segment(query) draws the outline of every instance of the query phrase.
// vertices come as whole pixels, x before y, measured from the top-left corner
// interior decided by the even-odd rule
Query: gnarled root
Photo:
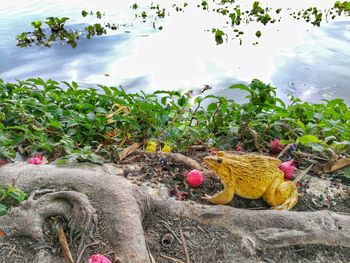
[[[76,235],[80,237],[80,241],[78,251],[80,250],[87,233],[92,234],[93,229],[97,223],[97,219],[94,208],[91,205],[86,195],[82,193],[71,191],[62,191],[54,192],[51,190],[36,190],[31,194],[27,200],[23,202],[17,207],[11,209],[7,215],[0,217],[0,229],[2,229],[8,237],[16,236],[29,237],[36,239],[43,244],[43,240],[44,236],[43,231],[43,227],[46,219],[57,216],[61,216],[67,220],[71,235],[71,240],[73,240],[73,235]],[[42,262],[42,258],[48,258],[48,254],[42,249],[37,256],[37,261]],[[38,194],[42,195],[36,199],[35,198]]]
[[[142,224],[143,214],[152,213],[153,209],[162,215],[182,219],[186,218],[202,224],[212,225],[241,238],[241,250],[246,252],[248,258],[254,254],[257,248],[271,248],[286,247],[294,245],[315,244],[350,247],[350,216],[327,211],[309,212],[299,212],[266,210],[262,211],[238,209],[227,206],[202,205],[191,202],[181,202],[170,199],[166,191],[152,190],[146,187],[138,187],[132,184],[125,178],[105,172],[104,168],[96,166],[80,167],[61,168],[51,165],[37,166],[35,170],[27,164],[4,165],[0,171],[0,184],[13,184],[27,192],[33,192],[40,186],[53,189],[69,189],[52,192],[35,192],[26,202],[15,208],[5,217],[0,217],[0,228],[10,235],[20,234],[41,240],[43,236],[43,219],[58,214],[68,219],[70,228],[80,233],[89,233],[94,225],[95,208],[99,217],[99,226],[104,230],[102,234],[112,248],[115,255],[115,262],[149,263],[151,261],[148,253]],[[38,258],[48,257],[42,251]]]
[[[149,262],[142,226],[142,213],[139,205],[134,196],[134,186],[125,178],[106,173],[104,167],[89,165],[73,167],[57,167],[53,165],[43,165],[34,167],[23,163],[3,166],[0,172],[0,185],[12,184],[29,193],[35,191],[40,185],[46,188],[67,189],[73,190],[49,193],[40,197],[36,200],[32,197],[22,205],[11,212],[5,218],[1,217],[0,225],[6,233],[10,233],[12,229],[20,229],[11,234],[19,234],[41,239],[43,235],[42,226],[44,217],[60,214],[67,218],[72,217],[69,222],[69,227],[83,233],[88,233],[91,229],[91,223],[94,222],[93,209],[89,203],[98,210],[100,225],[104,230],[105,236],[113,250],[116,257],[121,262]],[[48,205],[54,199],[54,205]]]
[[[254,245],[264,247],[285,247],[294,245],[313,244],[319,244],[333,246],[341,246],[350,247],[350,216],[337,213],[325,210],[314,212],[299,212],[287,211],[265,210],[261,211],[238,209],[226,206],[216,206],[194,205],[190,202],[181,202],[168,198],[164,195],[153,195],[151,207],[168,214],[179,217],[195,220],[200,223],[217,226],[221,227],[236,235],[240,236],[244,239],[248,238]]]

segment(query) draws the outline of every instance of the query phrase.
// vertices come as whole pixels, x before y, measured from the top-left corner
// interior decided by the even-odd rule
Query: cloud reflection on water
[[[211,85],[214,93],[233,97],[241,100],[244,95],[233,93],[225,88],[234,82],[247,82],[256,77],[266,82],[270,82],[279,88],[278,94],[285,99],[288,92],[310,101],[319,101],[324,98],[340,97],[350,103],[350,22],[340,20],[325,25],[320,28],[310,26],[302,21],[295,21],[288,16],[279,23],[262,28],[263,35],[258,46],[253,46],[255,26],[246,26],[246,40],[241,47],[234,40],[217,47],[212,35],[204,30],[222,26],[222,21],[218,15],[202,12],[195,7],[183,13],[176,13],[164,20],[164,29],[160,32],[153,31],[137,21],[132,20],[130,6],[134,1],[125,0],[121,1],[103,0],[83,1],[51,0],[26,2],[15,0],[6,2],[0,11],[0,78],[9,81],[31,77],[53,78],[58,80],[73,81],[87,84],[122,85],[127,89],[134,91],[138,90],[151,91],[158,89],[180,89],[184,90],[199,89],[205,85]],[[29,48],[16,47],[14,37],[20,32],[28,30],[30,21],[51,16],[69,16],[74,28],[83,28],[84,21],[80,14],[82,9],[106,11],[109,17],[124,23],[130,23],[135,26],[128,28],[130,34],[124,34],[125,28],[111,35],[94,38],[90,40],[80,40],[78,48],[73,49],[69,46],[52,47],[51,49],[35,47]],[[278,1],[261,1],[275,6],[292,4],[296,6],[318,4],[318,1],[288,1],[282,3]],[[332,1],[322,1],[322,6],[331,6]]]

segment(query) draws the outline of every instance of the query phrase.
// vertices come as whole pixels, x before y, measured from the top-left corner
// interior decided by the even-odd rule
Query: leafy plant
[[[13,186],[8,185],[10,186],[0,186],[0,216],[7,214],[7,212],[10,206],[16,205],[23,201],[27,198],[26,194],[21,190]]]
[[[63,157],[60,158],[55,162],[59,165],[64,165],[70,163],[74,163],[79,162],[86,161],[98,164],[103,164],[105,161],[102,157],[95,154],[91,149],[91,147],[87,146],[82,149],[73,150],[69,152],[69,154]]]
[[[52,43],[58,42],[62,44],[67,44],[75,48],[77,47],[77,42],[80,38],[79,32],[77,30],[67,29],[65,25],[69,18],[65,17],[49,17],[42,21],[33,21],[31,24],[34,29],[32,32],[22,32],[21,34],[17,35],[16,40],[18,41],[17,46],[23,47],[30,46],[34,44],[40,46],[51,47]],[[107,34],[107,29],[116,30],[119,28],[113,23],[108,23],[104,24],[98,23],[94,23],[96,24],[86,26],[85,29],[86,38],[89,39],[93,36],[98,35],[102,35]],[[95,13],[91,11],[90,13],[84,10],[82,12],[82,16],[85,17],[88,15],[96,15],[97,19],[102,19],[103,14],[99,11]],[[41,27],[44,23],[49,27],[50,31]]]
[[[98,88],[80,89],[77,83],[64,82],[63,85],[53,80],[44,81],[38,77],[15,83],[6,83],[0,80],[0,158],[13,159],[17,152],[30,156],[38,152],[44,152],[50,161],[64,156],[63,161],[81,161],[86,160],[98,163],[104,161],[97,154],[108,160],[113,159],[114,151],[136,142],[143,142],[151,138],[172,145],[175,151],[184,149],[193,144],[204,142],[216,147],[225,148],[235,147],[238,143],[251,151],[257,147],[255,141],[260,141],[262,149],[274,138],[310,147],[316,144],[324,148],[329,148],[346,153],[350,151],[350,108],[340,99],[329,100],[319,104],[306,103],[292,97],[289,106],[277,97],[275,87],[255,79],[249,84],[232,84],[229,89],[239,89],[246,93],[247,103],[239,104],[229,98],[203,94],[194,98],[189,92],[183,93],[176,91],[159,91],[149,94],[143,92],[135,93],[128,93],[120,87],[99,86]]]
[[[315,26],[320,26],[322,22],[332,20],[339,16],[350,16],[350,1],[336,1],[333,7],[331,6],[327,9],[321,10],[314,6],[304,9],[298,9],[288,8],[284,10],[281,8],[274,8],[268,7],[265,3],[264,7],[259,1],[254,1],[251,7],[246,7],[246,1],[228,0],[212,0],[209,8],[209,1],[205,0],[195,4],[198,8],[206,12],[215,12],[224,17],[225,25],[230,24],[232,28],[233,36],[232,38],[239,40],[240,45],[242,44],[245,25],[253,23],[257,24],[261,24],[265,26],[280,22],[283,18],[282,13],[287,12],[293,18],[298,20],[303,19],[305,22],[310,23]],[[136,14],[136,17],[141,17],[144,23],[146,19],[153,20],[153,28],[156,28],[154,24],[157,18],[164,18],[166,11],[164,8],[160,9],[160,7],[152,2],[150,6],[145,8],[141,13]],[[223,44],[223,35],[228,35],[231,40],[231,34],[226,30],[226,34],[221,34],[222,30],[211,30],[215,35],[215,40],[217,44]],[[172,7],[177,12],[183,12],[184,8],[178,6],[177,4],[173,4]],[[262,36],[262,31],[258,30],[255,34],[258,39]],[[145,13],[149,9],[157,9],[157,13]],[[136,2],[132,7],[132,9],[139,9],[139,6]],[[185,3],[183,7],[185,7],[189,4]],[[254,46],[259,42],[253,42]],[[170,14],[170,10],[166,13]]]

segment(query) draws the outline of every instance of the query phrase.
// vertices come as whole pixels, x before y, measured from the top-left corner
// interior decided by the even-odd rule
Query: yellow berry
[[[145,151],[146,149],[146,152],[156,152],[156,144],[150,144],[146,147]]]
[[[162,149],[161,151],[164,152],[171,152],[171,150],[172,150],[170,146],[165,144]]]

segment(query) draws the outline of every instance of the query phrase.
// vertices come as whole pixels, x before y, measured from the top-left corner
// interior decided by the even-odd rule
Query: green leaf
[[[244,84],[234,84],[232,85],[231,85],[227,88],[232,89],[238,89],[247,91],[252,94],[253,92],[253,90],[251,88]]]
[[[0,216],[6,215],[7,214],[7,210],[8,210],[6,206],[4,204],[0,204]]]
[[[61,125],[59,121],[53,120],[51,120],[48,125],[49,127],[53,127],[59,129],[61,129]]]
[[[207,111],[212,113],[217,110],[217,108],[218,104],[215,102],[211,103],[207,106]]]
[[[297,142],[303,145],[306,145],[310,143],[320,143],[319,139],[316,136],[312,135],[304,135],[300,137],[297,140]]]
[[[21,190],[17,188],[10,186],[7,191],[8,191],[9,198],[10,197],[12,198],[19,203],[23,201],[27,198],[26,194]]]

